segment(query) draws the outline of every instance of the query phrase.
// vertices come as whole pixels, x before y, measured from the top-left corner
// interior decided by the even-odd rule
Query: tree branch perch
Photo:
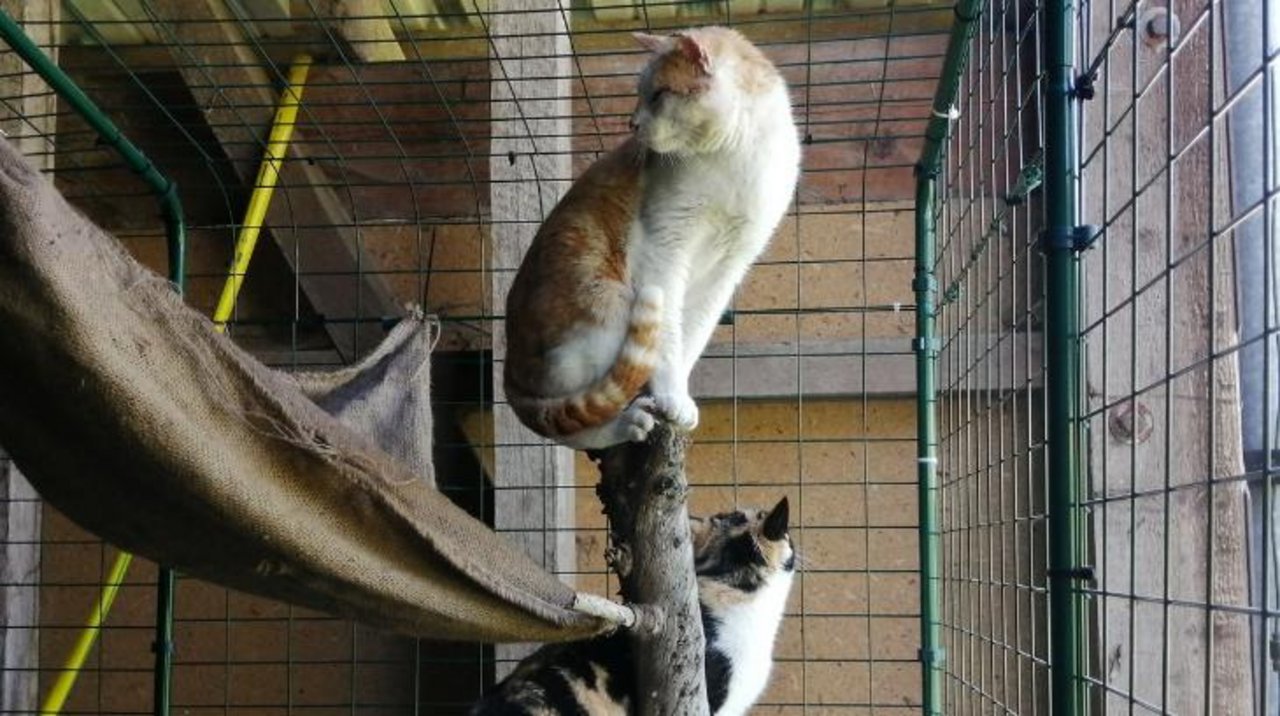
[[[602,478],[597,491],[611,524],[609,563],[619,575],[625,600],[650,619],[641,618],[631,631],[638,699],[635,712],[643,716],[709,716],[704,663],[705,646],[686,506],[688,485],[684,469],[685,454],[689,441],[688,435],[660,422],[645,443],[619,445],[604,452],[600,461]]]

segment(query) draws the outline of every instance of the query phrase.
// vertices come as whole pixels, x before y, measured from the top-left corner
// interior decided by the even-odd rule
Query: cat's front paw
[[[619,418],[623,433],[626,439],[631,442],[644,442],[656,423],[656,419],[647,405],[641,399],[627,408]]]
[[[680,428],[689,431],[695,429],[699,421],[699,410],[694,400],[686,393],[661,393],[650,396],[650,404],[654,413],[664,417]]]

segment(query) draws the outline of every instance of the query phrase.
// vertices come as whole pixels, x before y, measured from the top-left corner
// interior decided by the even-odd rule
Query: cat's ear
[[[633,32],[632,36],[641,46],[650,51],[656,53],[663,53],[670,49],[670,38],[641,32]]]
[[[710,75],[712,68],[711,60],[706,48],[696,37],[682,33],[675,33],[674,38],[681,53],[696,66],[703,74]]]
[[[762,528],[762,532],[765,538],[772,541],[780,540],[787,534],[789,517],[789,505],[788,498],[784,496],[765,519]]]

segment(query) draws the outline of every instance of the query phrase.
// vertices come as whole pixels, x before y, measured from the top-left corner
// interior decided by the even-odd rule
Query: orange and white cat
[[[688,390],[689,375],[740,281],[767,243],[791,201],[799,170],[800,147],[786,84],[774,65],[736,30],[708,26],[665,36],[637,34],[636,39],[654,55],[639,77],[639,102],[631,121],[634,136],[592,165],[573,185],[543,223],[521,265],[507,299],[505,385],[507,397],[520,419],[537,433],[578,449],[593,449],[646,438],[659,415],[688,430],[696,426],[699,411]]]

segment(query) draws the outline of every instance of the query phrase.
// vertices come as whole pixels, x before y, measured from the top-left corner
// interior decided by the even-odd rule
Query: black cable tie
[[[935,167],[931,169],[927,169],[920,163],[916,163],[913,168],[914,175],[918,178],[934,179],[941,173],[940,167]]]
[[[1094,73],[1086,73],[1078,76],[1073,84],[1072,93],[1078,99],[1087,101],[1093,99],[1096,95],[1096,89],[1095,85],[1096,77]]]
[[[1041,249],[1046,253],[1057,250],[1084,251],[1091,247],[1101,233],[1101,229],[1097,225],[1085,224],[1072,227],[1056,227],[1042,231],[1041,236]]]
[[[1095,581],[1095,571],[1093,565],[1082,565],[1084,566],[1075,567],[1062,570],[1048,569],[1046,573],[1050,578],[1059,577],[1065,577],[1069,579],[1092,582]]]
[[[913,292],[928,292],[933,293],[937,291],[938,285],[936,277],[931,274],[923,274],[915,277],[911,283]]]
[[[164,641],[152,641],[151,648],[152,653],[163,654],[171,657],[175,651],[174,644],[176,643],[172,640],[168,640]]]
[[[1055,227],[1041,231],[1041,249],[1046,253],[1057,250],[1074,250],[1076,245],[1076,234],[1075,227]]]
[[[931,649],[921,648],[917,650],[917,658],[919,662],[927,666],[935,666],[945,664],[945,649],[940,647]]]
[[[1077,250],[1083,251],[1092,247],[1102,233],[1102,227],[1092,224],[1084,224],[1077,227],[1078,239]]]

